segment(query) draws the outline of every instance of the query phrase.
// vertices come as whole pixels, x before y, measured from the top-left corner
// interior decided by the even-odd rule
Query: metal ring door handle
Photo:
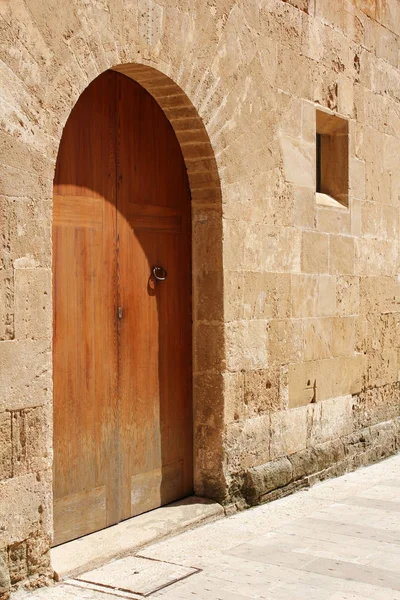
[[[157,281],[165,281],[167,277],[167,272],[163,267],[159,266],[155,266],[152,268],[152,272],[154,277]]]

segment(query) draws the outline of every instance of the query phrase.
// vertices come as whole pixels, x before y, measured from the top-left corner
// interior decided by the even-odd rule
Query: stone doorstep
[[[90,569],[94,569],[113,559],[136,553],[146,545],[152,544],[165,538],[174,536],[187,530],[223,517],[225,513],[221,505],[209,499],[192,496],[124,521],[116,525],[61,545],[51,549],[51,563],[58,581],[68,577],[74,577]]]

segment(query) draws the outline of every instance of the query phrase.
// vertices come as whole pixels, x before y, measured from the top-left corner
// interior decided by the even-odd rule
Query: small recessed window
[[[348,121],[339,117],[317,110],[316,113],[316,185],[317,199],[322,203],[330,204],[332,199],[344,206],[348,206],[349,171],[348,164],[349,147],[348,140]]]

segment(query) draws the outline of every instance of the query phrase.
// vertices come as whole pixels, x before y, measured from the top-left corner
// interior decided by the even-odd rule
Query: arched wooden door
[[[192,490],[191,311],[191,239],[190,194],[186,170],[178,142],[169,122],[153,98],[134,81],[116,72],[108,71],[96,79],[83,93],[66,124],[60,146],[54,183],[53,260],[54,349],[54,545],[105,527],[190,494]]]

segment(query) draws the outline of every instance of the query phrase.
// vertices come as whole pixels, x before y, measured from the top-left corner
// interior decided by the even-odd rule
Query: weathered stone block
[[[342,441],[338,439],[316,445],[298,452],[289,457],[293,471],[293,479],[296,480],[322,471],[329,468],[332,464],[339,463],[344,457],[344,449]]]
[[[355,257],[354,242],[354,238],[343,236],[332,236],[330,238],[330,271],[332,274],[345,275],[354,275],[354,261]]]
[[[259,498],[270,491],[280,488],[288,484],[292,479],[293,475],[291,462],[286,458],[282,458],[250,469],[245,473],[244,495],[248,503],[251,505],[257,504]]]
[[[387,384],[383,386],[364,390],[359,394],[354,397],[354,407],[353,411],[354,417],[354,429],[361,429],[377,423],[386,421],[397,417],[399,410],[399,404],[400,384],[397,382],[392,384]]]
[[[236,272],[226,271],[224,277],[224,291],[225,317],[226,321],[233,321],[246,319],[286,318],[290,316],[290,293],[291,279],[289,273]]]
[[[330,318],[312,318],[310,319],[304,320],[303,330],[304,334],[304,360],[309,361],[332,357],[333,331],[333,320]]]
[[[285,364],[291,362],[298,362],[302,360],[303,356],[302,324],[300,321],[287,319],[281,320],[270,320],[268,327],[268,365],[279,364]]]
[[[194,299],[193,306],[195,319],[202,321],[223,321],[223,284],[223,273],[219,271],[204,272],[200,271],[194,274]]]
[[[360,306],[360,295],[359,278],[350,276],[341,276],[336,278],[336,299],[337,313],[342,316],[346,316],[358,314]]]
[[[9,570],[11,585],[14,585],[20,581],[26,579],[28,575],[27,554],[27,548],[26,541],[18,542],[9,546],[8,551],[8,560]]]
[[[225,441],[226,443],[227,461],[231,472],[235,473],[258,465],[263,464],[270,460],[270,414],[264,414],[239,422],[233,423],[227,426]]]
[[[305,448],[307,444],[307,437],[308,433],[307,424],[307,407],[300,407],[294,409],[271,413],[271,434],[270,451],[272,460],[284,456],[293,454]]]
[[[50,344],[48,340],[34,341],[28,340],[24,341],[7,341],[0,343],[0,363],[3,367],[0,371],[0,410],[8,409],[14,410],[31,406],[38,406],[50,401],[52,392],[51,367],[51,357]]]
[[[11,426],[11,416],[9,412],[0,413],[0,481],[8,478],[12,476],[12,463]]]
[[[332,338],[332,356],[352,356],[355,351],[355,317],[338,317],[333,319],[332,320],[332,329],[333,333]]]
[[[7,600],[11,585],[9,572],[8,565],[8,559],[6,550],[0,550],[0,597]]]
[[[335,208],[332,207],[326,208],[322,206],[317,206],[316,215],[317,231],[335,234],[342,234],[349,235],[351,232],[351,223],[352,213],[345,207],[339,205]]]
[[[17,269],[15,272],[15,335],[16,339],[39,339],[44,338],[49,340],[52,336],[52,322],[51,299],[52,274],[50,270],[34,269]]]
[[[14,281],[13,272],[11,271],[0,271],[0,340],[6,340],[13,339],[14,335]]]
[[[15,477],[0,482],[0,513],[2,517],[2,527],[0,531],[0,546],[17,543],[27,539],[32,532],[42,528],[43,534],[50,534],[51,529],[50,516],[50,511],[52,503],[51,472],[42,472]]]
[[[329,236],[321,233],[304,231],[302,235],[302,244],[301,267],[302,272],[309,273],[327,273],[329,269]]]
[[[340,357],[289,365],[289,404],[291,407],[304,405],[313,402],[335,397],[339,393],[343,396],[350,394],[356,394],[360,392],[362,388],[365,357],[360,355],[349,357]]]
[[[283,160],[285,177],[286,181],[301,186],[312,188],[315,186],[315,154],[313,144],[305,142],[303,139],[286,136],[287,137],[281,137],[280,141]]]
[[[315,229],[315,190],[312,188],[302,187],[296,186],[294,194],[294,225],[302,229]],[[315,118],[314,120],[314,128],[315,126]]]
[[[11,412],[12,432],[12,468],[13,476],[18,476],[30,472],[34,472],[46,469],[51,467],[51,453],[49,449],[51,447],[52,439],[50,426],[51,420],[51,411],[46,407],[41,406],[34,408]]]
[[[264,320],[256,321],[239,321],[227,324],[225,329],[226,343],[226,365],[228,370],[232,371],[262,369],[267,367],[267,324]]]
[[[308,407],[308,432],[307,445],[313,446],[349,435],[353,428],[353,403],[352,396],[346,396],[326,400],[313,404]]]

